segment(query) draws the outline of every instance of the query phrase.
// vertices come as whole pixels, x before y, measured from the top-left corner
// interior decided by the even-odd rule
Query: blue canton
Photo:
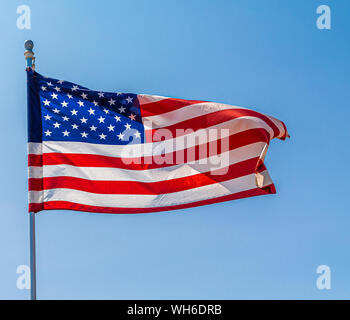
[[[129,93],[113,93],[93,91],[70,82],[44,77],[37,73],[35,74],[39,91],[41,109],[42,125],[42,141],[69,141],[116,145],[135,144],[143,143],[145,134],[137,95]]]

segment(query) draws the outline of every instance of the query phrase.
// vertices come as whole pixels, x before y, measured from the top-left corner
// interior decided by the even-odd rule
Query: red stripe
[[[145,104],[141,104],[140,108],[141,110],[142,117],[145,117],[157,115],[165,113],[179,109],[186,106],[198,103],[202,103],[204,101],[176,99],[172,98],[167,98],[162,100]]]
[[[143,208],[126,208],[112,207],[114,208],[107,207],[93,206],[85,205],[77,203],[62,201],[50,201],[43,203],[33,203],[29,204],[29,212],[38,212],[42,210],[71,210],[88,212],[117,214],[146,213],[164,211],[181,209],[194,207],[212,204],[227,201],[256,196],[261,195],[272,194],[276,194],[275,186],[272,184],[263,188],[257,188],[228,195],[220,197],[184,204],[172,206],[165,207]]]
[[[43,158],[41,154],[40,155],[34,154],[29,154],[28,157],[28,166],[36,166],[40,167],[43,166]]]
[[[285,122],[280,121],[284,129],[284,133],[280,139],[283,140],[285,140],[288,136],[289,138],[289,135],[285,124],[283,123]]]
[[[29,205],[28,212],[32,212],[36,213],[41,211],[44,210],[45,210],[44,207],[44,203],[29,203]]]
[[[253,158],[248,160],[237,163],[225,168],[228,171],[217,170],[201,173],[194,175],[169,180],[153,182],[121,181],[107,181],[91,180],[67,176],[62,176],[42,178],[29,178],[29,191],[38,191],[59,188],[73,189],[98,194],[129,194],[156,195],[177,192],[200,187],[222,182],[244,176],[256,172],[256,168],[261,165],[260,158]]]
[[[183,121],[170,126],[164,127],[161,130],[165,129],[170,131],[173,137],[182,136],[176,131],[180,129],[185,130],[190,129],[194,131],[201,129],[207,129],[213,126],[235,119],[248,116],[258,118],[262,120],[272,129],[274,133],[274,137],[280,136],[280,132],[277,126],[269,118],[264,115],[254,111],[246,109],[230,109],[228,110],[222,110]],[[154,141],[152,138],[156,132],[160,129],[155,129],[151,130],[147,130],[146,133],[148,141]],[[243,121],[247,121],[248,122],[253,120],[244,119]],[[160,134],[163,131],[159,131]]]
[[[167,167],[177,164],[195,160],[199,160],[204,157],[200,152],[201,148],[210,151],[217,151],[207,154],[211,156],[222,153],[221,143],[213,142],[195,146],[187,149],[174,152],[160,156],[136,158],[132,159],[127,163],[121,158],[98,155],[82,154],[46,153],[42,156],[33,155],[29,155],[29,166],[46,165],[58,165],[63,164],[81,167],[100,167],[117,168],[133,170],[143,170]],[[269,142],[269,133],[264,129],[252,129],[234,134],[229,137],[229,150],[233,150],[256,142]],[[173,159],[173,163],[165,163],[161,164],[161,160],[166,158],[167,159]],[[217,150],[211,147],[213,144],[217,146]],[[187,158],[190,154],[191,159]],[[183,159],[183,161],[179,161],[179,159]]]

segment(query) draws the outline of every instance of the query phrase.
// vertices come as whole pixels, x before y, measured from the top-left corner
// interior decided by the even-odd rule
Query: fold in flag
[[[157,96],[122,93],[96,92],[69,82],[45,77],[29,69],[28,74],[28,86],[29,212],[60,209],[108,213],[140,213],[180,209],[276,192],[263,161],[270,141],[274,138],[285,139],[288,135],[285,125],[277,119],[245,108],[204,101],[184,100]]]

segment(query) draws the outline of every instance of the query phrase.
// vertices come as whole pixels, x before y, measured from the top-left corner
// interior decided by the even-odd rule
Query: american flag
[[[93,91],[70,82],[45,77],[34,71],[28,69],[28,110],[29,212],[60,209],[108,213],[141,213],[179,209],[265,194],[275,193],[275,188],[263,162],[271,138],[285,139],[288,135],[285,125],[277,119],[245,108],[212,102],[193,100],[185,100],[155,96],[116,92],[103,92]]]

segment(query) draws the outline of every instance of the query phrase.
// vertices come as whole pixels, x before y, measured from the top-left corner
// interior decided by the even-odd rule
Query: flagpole
[[[35,213],[30,211],[29,216],[29,225],[30,247],[30,288],[31,292],[30,294],[31,300],[36,300],[36,252],[35,229]],[[34,70],[35,66],[35,60],[34,53],[32,50],[34,46],[33,42],[30,40],[25,40],[24,46],[26,50],[24,54],[26,62],[26,70],[30,69]]]
[[[30,267],[31,273],[30,271],[31,279],[31,284],[30,288],[31,292],[31,300],[36,300],[36,253],[35,232],[35,215],[34,211],[29,213],[30,225]]]

